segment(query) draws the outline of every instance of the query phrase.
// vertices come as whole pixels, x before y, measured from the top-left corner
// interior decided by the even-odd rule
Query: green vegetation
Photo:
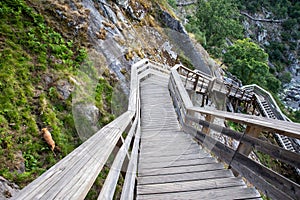
[[[190,22],[186,25],[187,31],[191,32],[195,34],[197,40],[210,52],[215,56],[218,57],[221,55],[222,48],[226,46],[226,38],[232,40],[239,39],[243,37],[243,28],[239,21],[240,14],[236,6],[232,0],[213,0],[207,1],[203,0],[199,0],[196,13],[196,18],[190,16],[188,18]]]
[[[111,112],[112,102],[113,88],[104,78],[100,78],[95,90],[96,94],[95,99],[96,105],[99,109],[101,114],[106,117],[102,117],[99,122],[99,124],[101,127],[107,124],[113,120],[114,119],[114,115],[110,114]]]
[[[276,72],[281,73],[286,66],[290,64],[290,61],[286,58],[288,58],[288,50],[293,51],[297,46],[297,40],[299,40],[300,36],[299,26],[300,22],[300,1],[282,0],[275,1],[267,0],[235,0],[237,5],[239,9],[245,11],[245,10],[251,14],[263,12],[262,7],[273,13],[273,15],[269,18],[276,19],[283,19],[282,28],[281,32],[282,42],[277,41],[275,40],[270,42],[270,44],[265,44],[264,48],[269,55],[270,60],[276,67]]]
[[[243,84],[256,84],[261,86],[273,92],[273,93],[277,93],[280,87],[280,81],[275,78],[269,71],[268,62],[268,54],[261,48],[256,44],[250,41],[250,39],[246,39],[242,40],[237,40],[234,45],[228,47],[226,52],[223,57],[224,57],[224,63],[229,66],[229,71],[233,74],[240,78]]]
[[[300,2],[296,1],[286,0],[270,1],[272,0],[232,0],[228,1],[224,0],[220,1],[216,0],[204,1],[206,0],[199,0],[195,15],[186,16],[189,21],[185,26],[187,31],[193,34],[196,40],[204,46],[213,57],[220,58],[224,58],[224,62],[228,65],[230,71],[243,81],[243,84],[249,84],[254,83],[272,92],[274,97],[278,94],[283,84],[291,82],[291,74],[285,70],[291,64],[289,52],[296,50],[298,41],[300,37],[300,32],[299,28],[300,20]],[[244,40],[242,21],[245,16],[240,15],[240,11],[244,11],[252,15],[256,13],[262,13],[268,11],[272,11],[268,19],[283,20],[282,29],[279,28],[279,37],[281,37],[281,41],[276,38],[271,38],[268,43],[261,44],[262,46],[255,45],[256,35],[250,35],[251,40]],[[294,119],[297,117],[296,113],[288,112],[290,117]],[[255,56],[258,52],[264,59]],[[233,47],[229,47],[231,43],[235,43]],[[256,53],[246,51],[254,50]],[[272,68],[268,67],[270,61]]]
[[[73,41],[64,39],[61,34],[48,27],[44,21],[43,17],[32,9],[22,0],[4,0],[0,2],[0,57],[0,175],[16,183],[22,187],[33,180],[42,173],[71,151],[81,143],[76,133],[72,113],[72,94],[66,100],[58,89],[59,81],[68,81],[72,76],[76,76],[79,67],[87,57],[86,50],[74,45]],[[97,100],[103,101],[101,110],[106,111],[112,89],[107,81],[100,79],[97,93]],[[48,127],[56,144],[55,155],[50,149],[41,134],[40,128]],[[108,123],[112,118],[110,115],[101,122],[103,124]],[[22,168],[21,164],[24,160],[25,166],[25,173],[18,173]]]
[[[183,65],[186,67],[187,67],[192,70],[196,69],[195,68],[192,63],[190,59],[189,58],[185,56],[183,52],[182,51],[179,55],[178,53],[178,58],[177,58],[182,64]]]
[[[172,7],[175,8],[177,8],[176,1],[177,0],[168,0],[168,4]]]

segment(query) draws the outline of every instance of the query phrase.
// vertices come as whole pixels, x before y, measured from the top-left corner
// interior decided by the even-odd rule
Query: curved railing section
[[[234,169],[237,173],[245,177],[248,181],[259,189],[268,196],[274,199],[298,199],[300,194],[300,186],[293,181],[279,174],[266,166],[254,161],[248,157],[251,151],[255,150],[263,153],[273,158],[297,168],[300,166],[300,155],[294,152],[289,151],[276,145],[271,144],[258,138],[259,134],[266,134],[270,132],[275,132],[290,137],[300,139],[300,124],[278,120],[243,114],[215,110],[211,110],[193,106],[192,102],[184,86],[184,82],[178,73],[180,66],[178,65],[171,69],[171,75],[169,83],[169,88],[178,117],[184,131],[194,136],[200,143],[228,165]],[[212,130],[220,133],[230,138],[239,142],[238,149],[230,147],[215,139],[209,134]],[[239,132],[223,125],[217,123],[217,118],[236,123],[246,127],[244,132]]]

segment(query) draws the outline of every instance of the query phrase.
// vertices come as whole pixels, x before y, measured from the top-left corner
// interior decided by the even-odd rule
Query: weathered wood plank
[[[176,160],[169,162],[159,162],[148,164],[150,163],[140,164],[139,165],[139,169],[143,170],[144,169],[151,169],[164,168],[168,168],[180,166],[184,166],[199,165],[203,164],[201,165],[207,164],[216,163],[216,160],[213,158],[205,157],[207,158],[201,158],[189,160]],[[159,161],[159,158],[158,159]]]
[[[149,176],[139,177],[138,180],[138,184],[141,185],[151,184],[164,183],[178,182],[195,180],[199,180],[214,179],[233,177],[232,171],[228,170],[214,170],[216,171],[196,172],[179,174],[161,175],[153,176]]]
[[[149,163],[164,162],[168,162],[176,160],[187,160],[199,158],[203,158],[210,157],[210,155],[201,151],[199,153],[195,154],[187,154],[171,156],[163,157],[159,157],[159,159],[156,157],[149,157],[144,158],[140,157],[139,162],[142,163]]]
[[[54,196],[63,196],[72,195],[83,199],[86,194],[93,183],[92,181],[94,177],[96,177],[102,168],[123,131],[127,126],[133,116],[132,112],[127,112],[101,130],[59,162],[38,178],[17,194],[14,198],[17,199],[30,199],[35,198],[48,199]],[[92,180],[84,183],[80,186],[76,183],[84,176],[88,180]],[[65,185],[65,189],[61,187],[61,183]],[[89,167],[89,163],[92,164],[93,168]],[[86,176],[87,170],[90,173]],[[67,187],[68,191],[65,190]]]
[[[222,164],[218,163],[214,163],[210,164],[202,165],[184,166],[171,168],[165,168],[157,170],[158,169],[149,169],[139,170],[139,176],[143,176],[160,175],[177,174],[193,172],[197,172],[210,171],[224,169],[224,167]]]
[[[260,177],[271,184],[272,185],[278,188],[279,191],[283,191],[293,199],[296,199],[300,197],[300,185],[271,170],[262,165],[258,163],[239,153],[236,153],[234,160],[235,161],[232,166],[235,168],[235,167],[239,167],[242,165],[246,166],[243,169],[247,168],[252,171],[255,175]],[[245,177],[247,178],[250,175],[246,173]]]
[[[193,154],[197,154],[199,152],[199,148],[192,148],[190,149],[179,149],[170,151],[164,150],[166,151],[162,151],[158,149],[157,150],[149,151],[145,152],[143,150],[140,154],[141,157],[146,157],[163,156],[167,156],[178,155]]]
[[[172,193],[156,194],[144,195],[140,195],[136,198],[139,200],[174,200],[172,199],[181,200],[192,199],[199,200],[197,199],[206,200],[222,200],[243,199],[261,199],[259,194],[256,190],[252,188],[230,187],[228,188],[224,188],[205,190],[194,191],[184,192]]]
[[[136,179],[137,171],[138,153],[140,136],[140,125],[138,122],[138,127],[135,138],[133,148],[131,153],[131,157],[126,174],[125,181],[124,179],[124,184],[122,190],[121,196],[121,200],[133,200],[134,198],[135,183]]]
[[[188,181],[184,182],[168,183],[157,184],[143,185],[138,185],[137,188],[137,194],[152,194],[163,193],[180,192],[198,190],[206,190],[219,188],[230,187],[239,186],[243,186],[246,184],[242,181],[243,180],[238,178],[234,178],[230,178],[212,179],[206,180]]]
[[[98,200],[107,199],[113,199],[114,194],[119,178],[119,177],[126,155],[128,155],[128,150],[133,137],[134,136],[136,131],[136,127],[138,123],[139,118],[136,118],[125,140],[125,141],[119,150],[117,154],[111,167],[114,170],[110,170],[108,175],[103,185],[100,193],[98,197]]]

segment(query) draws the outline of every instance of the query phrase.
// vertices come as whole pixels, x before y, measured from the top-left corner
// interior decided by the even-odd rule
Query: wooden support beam
[[[196,78],[196,80],[195,81],[193,90],[196,91],[197,86],[199,79],[199,75],[197,73]]]
[[[227,97],[228,96],[229,96],[231,92],[233,85],[231,84],[228,89]]]
[[[210,123],[214,123],[213,122],[215,118],[213,115],[206,115],[205,120]],[[210,130],[210,128],[208,127],[202,127],[202,132],[207,135],[209,134]]]
[[[262,130],[262,128],[255,126],[250,126],[248,125],[246,129],[244,134],[248,135],[249,136],[253,136],[251,137],[257,138],[261,132]],[[250,153],[252,149],[252,147],[248,144],[246,144],[242,141],[243,139],[240,142],[240,143],[237,150],[238,152],[244,154],[246,156],[248,156]]]

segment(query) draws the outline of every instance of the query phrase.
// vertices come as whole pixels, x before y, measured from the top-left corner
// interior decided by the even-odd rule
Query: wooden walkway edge
[[[231,171],[225,168],[207,153],[193,140],[191,136],[181,131],[177,117],[168,88],[168,77],[164,78],[154,75],[140,83],[141,97],[141,144],[138,165],[137,199],[229,199],[237,198],[242,199],[260,199],[260,194],[253,188],[247,188],[242,179],[234,177]]]

